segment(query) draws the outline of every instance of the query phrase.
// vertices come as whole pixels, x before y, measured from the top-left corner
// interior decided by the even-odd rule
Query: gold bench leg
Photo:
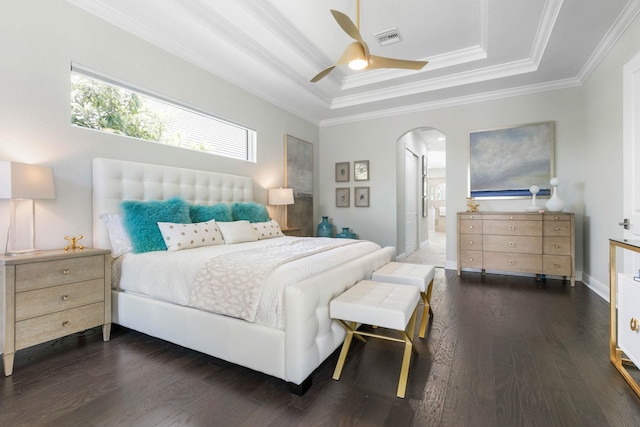
[[[423,292],[420,293],[424,306],[424,308],[421,321],[421,325],[419,335],[420,338],[425,338],[427,328],[430,315],[432,313],[430,305],[430,301],[432,292],[433,282],[433,278],[428,286],[426,294]]]
[[[345,322],[340,320],[339,322],[345,327],[346,331],[346,335],[338,361],[332,378],[335,380],[339,380],[341,375],[342,370],[347,356],[352,339],[354,335],[354,324],[349,325]],[[362,338],[361,336],[357,338]]]
[[[404,335],[405,346],[402,365],[400,375],[397,392],[397,396],[400,398],[404,398],[408,379],[409,366],[413,347],[412,339],[413,333],[415,327],[417,311],[417,307],[416,307],[407,326]]]

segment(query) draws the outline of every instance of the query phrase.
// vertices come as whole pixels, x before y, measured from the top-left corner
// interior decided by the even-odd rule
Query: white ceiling
[[[356,0],[161,0],[67,0],[79,7],[273,103],[317,124],[325,125],[572,86],[581,85],[640,10],[639,0],[361,0],[360,30],[372,54],[403,59],[428,60],[429,64],[420,71],[387,69],[355,72],[342,66],[317,83],[308,82],[315,74],[334,63],[351,40],[336,23],[329,10],[336,9],[356,20]],[[380,47],[373,34],[393,28],[401,33],[402,42]]]

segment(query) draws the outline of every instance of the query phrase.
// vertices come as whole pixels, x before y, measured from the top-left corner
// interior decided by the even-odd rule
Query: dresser
[[[16,351],[41,343],[102,325],[103,340],[108,341],[110,337],[111,311],[110,285],[111,280],[110,251],[97,249],[41,251],[31,255],[11,256],[0,256],[0,288],[2,292],[2,328],[0,338],[3,345],[4,374],[8,376],[12,374],[14,357]]]
[[[459,276],[462,269],[474,269],[483,271],[524,273],[569,277],[573,287],[575,283],[575,246],[574,213],[564,213],[490,212],[459,212],[457,216],[458,228],[458,258],[457,271]]]

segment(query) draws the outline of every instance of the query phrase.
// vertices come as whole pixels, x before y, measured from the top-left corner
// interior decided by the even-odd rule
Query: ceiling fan
[[[357,70],[383,68],[395,68],[419,70],[426,65],[429,61],[419,61],[396,59],[376,56],[370,54],[368,46],[364,41],[359,31],[360,17],[360,0],[357,0],[356,7],[356,21],[357,25],[345,14],[336,10],[329,10],[335,19],[340,26],[354,41],[346,47],[342,55],[335,64],[323,70],[311,79],[311,82],[316,82],[320,80],[330,73],[336,66],[348,64],[351,69]]]

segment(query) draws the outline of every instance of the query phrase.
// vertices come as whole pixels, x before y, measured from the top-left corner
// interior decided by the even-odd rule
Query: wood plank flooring
[[[406,399],[395,398],[403,346],[387,341],[370,339],[366,344],[354,341],[340,382],[330,379],[338,357],[336,351],[314,375],[312,388],[303,396],[292,395],[283,381],[120,327],[114,327],[111,341],[103,344],[99,328],[16,353],[14,376],[0,378],[0,426],[353,426],[640,426],[640,401],[608,360],[608,304],[579,282],[574,288],[559,280],[536,281],[532,278],[464,273],[459,278],[454,271],[437,270],[432,302],[435,317],[425,340],[416,339],[419,355],[412,360]]]

